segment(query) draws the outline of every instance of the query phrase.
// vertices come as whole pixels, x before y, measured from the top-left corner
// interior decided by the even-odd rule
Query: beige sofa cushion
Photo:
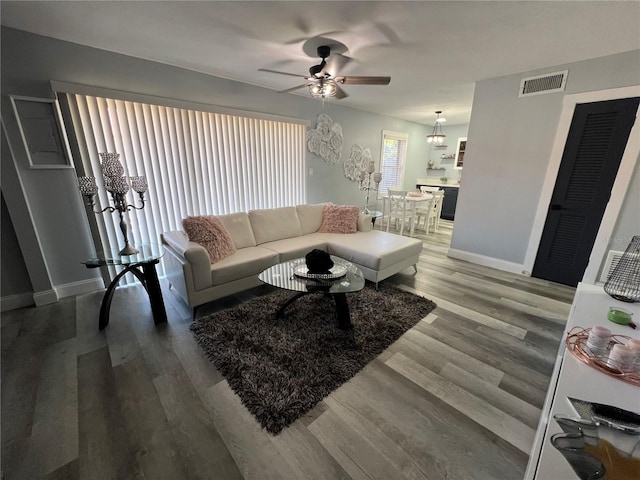
[[[249,219],[247,212],[241,212],[232,214],[222,215],[218,217],[222,222],[226,228],[234,242],[236,249],[256,246],[256,242]]]
[[[320,233],[315,233],[310,235],[328,242],[328,252],[346,260],[377,271],[382,270],[421,253],[423,244],[421,240],[374,230],[369,232],[359,232],[348,235],[343,235]]]
[[[259,210],[253,210],[248,213],[255,239],[257,245],[282,239],[300,236],[302,235],[302,228],[296,212],[296,207],[280,207],[282,208]]]
[[[250,276],[259,274],[269,267],[278,263],[278,254],[272,250],[267,249],[260,247],[247,247],[211,266],[211,279],[214,286],[237,280]]]
[[[300,205],[296,206],[297,215],[301,224],[302,233],[304,235],[311,233],[317,232],[322,223],[324,204],[312,204],[310,205]]]
[[[260,245],[260,247],[272,250],[278,253],[280,262],[283,262],[303,257],[315,248],[327,251],[327,243],[323,240],[310,235],[306,235],[304,236],[279,240],[272,242],[268,242]]]

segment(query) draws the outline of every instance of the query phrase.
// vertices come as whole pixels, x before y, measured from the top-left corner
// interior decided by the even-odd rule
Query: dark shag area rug
[[[353,327],[352,331],[337,329],[335,317],[335,303],[332,297],[316,294],[302,296],[286,309],[286,319],[276,319],[275,312],[294,292],[278,291],[253,299],[238,306],[196,319],[191,328],[200,347],[223,375],[245,406],[268,432],[277,434],[311,409],[322,399],[353,376],[387,347],[437,306],[427,299],[382,284],[377,291],[368,285],[360,292],[347,295]]]

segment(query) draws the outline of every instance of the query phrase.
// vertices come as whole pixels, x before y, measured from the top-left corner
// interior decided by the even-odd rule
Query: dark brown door
[[[582,279],[608,201],[636,114],[640,98],[632,98],[582,104],[576,106],[547,215],[532,275],[536,277],[574,286]]]

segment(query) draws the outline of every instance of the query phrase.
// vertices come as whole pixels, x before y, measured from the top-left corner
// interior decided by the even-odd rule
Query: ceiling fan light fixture
[[[339,76],[339,70],[347,64],[351,59],[337,52],[328,62],[327,59],[331,53],[331,47],[326,45],[317,47],[318,56],[321,58],[321,63],[310,67],[308,75],[303,75],[292,73],[279,71],[263,68],[257,69],[261,71],[296,77],[300,77],[305,79],[307,83],[283,90],[278,93],[289,93],[308,87],[311,97],[325,99],[329,97],[334,97],[339,100],[343,99],[349,96],[341,86],[342,84],[359,85],[389,85],[391,78],[387,76]]]
[[[437,145],[439,144],[443,144],[446,137],[443,133],[441,124],[446,119],[440,119],[440,115],[443,111],[435,111],[437,117],[433,129],[432,134],[426,136],[428,143],[432,143]]]
[[[333,79],[327,79],[321,81],[318,83],[309,86],[309,90],[312,97],[326,98],[328,97],[335,96],[337,90],[335,82]]]

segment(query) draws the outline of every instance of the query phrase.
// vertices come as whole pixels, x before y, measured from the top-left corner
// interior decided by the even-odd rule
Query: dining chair
[[[439,221],[441,217],[441,213],[443,206],[445,194],[444,190],[440,190],[438,194],[439,196],[439,200],[436,206],[437,211],[434,218],[435,225],[434,226],[434,230],[437,231],[439,226]]]
[[[387,208],[387,204],[389,196],[391,191],[404,191],[401,185],[392,186],[388,187],[386,195],[382,195],[383,205],[382,209],[383,217],[382,221],[383,223],[382,225],[384,229],[384,217],[387,213],[386,214]]]
[[[435,192],[443,191],[437,186],[428,186],[422,185],[424,186],[420,186],[420,191],[423,193],[427,193],[432,194]],[[428,207],[427,205],[423,205],[417,208],[422,215],[415,220],[417,221],[421,218],[428,218],[428,215],[425,215],[425,213],[429,213]],[[434,207],[442,209],[442,204],[441,202]],[[428,234],[428,230],[425,224],[425,230]],[[435,230],[437,230],[437,226],[436,224]],[[438,216],[440,214],[438,211]]]
[[[414,228],[419,229],[421,224],[422,219],[424,219],[424,229],[425,233],[429,234],[428,225],[429,215],[433,209],[434,195],[431,199],[419,202],[416,206],[415,213],[416,217],[415,221],[416,223]]]
[[[398,189],[389,188],[388,193],[389,212],[387,214],[387,226],[386,231],[389,232],[391,222],[395,221],[397,230],[397,222],[400,221],[400,235],[402,235],[404,230],[404,226],[408,217],[410,220],[411,213],[410,208],[408,208],[406,197],[407,195],[407,191]]]
[[[416,227],[419,227],[422,219],[424,219],[424,229],[427,234],[429,233],[431,226],[433,226],[433,231],[436,232],[438,228],[440,214],[442,205],[442,201],[444,197],[444,192],[440,190],[430,193],[434,197],[429,201],[421,202],[423,205],[416,209]]]

